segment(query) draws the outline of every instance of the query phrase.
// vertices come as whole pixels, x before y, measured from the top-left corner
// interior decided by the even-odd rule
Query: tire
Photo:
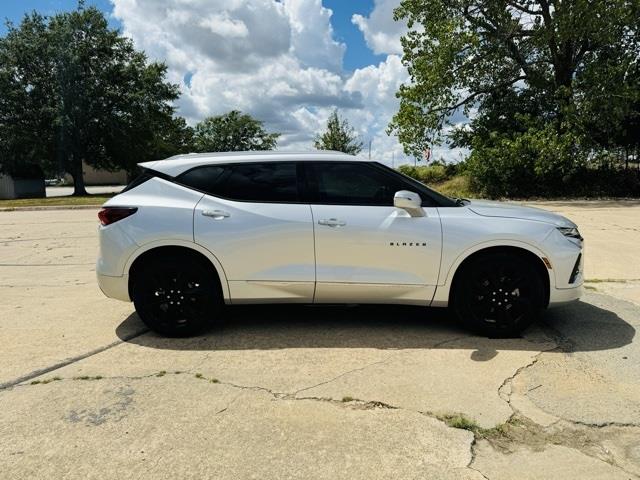
[[[470,260],[457,275],[453,287],[452,307],[458,320],[466,327],[479,334],[494,338],[515,337],[537,319],[543,307],[544,297],[544,284],[539,272],[531,262],[519,255],[508,253],[490,253]]]
[[[172,255],[147,261],[135,268],[131,291],[136,311],[143,322],[152,330],[164,336],[175,337],[192,336],[199,333],[212,324],[220,316],[222,301],[218,279],[211,266],[204,261],[189,255]]]

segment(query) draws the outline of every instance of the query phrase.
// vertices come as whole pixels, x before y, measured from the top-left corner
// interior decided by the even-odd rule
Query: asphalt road
[[[173,478],[490,479],[640,479],[640,344],[636,335],[640,312],[631,288],[614,297],[590,289],[582,302],[548,312],[540,323],[518,339],[500,340],[475,337],[458,328],[443,311],[414,308],[382,307],[248,307],[228,309],[225,325],[193,339],[164,339],[146,331],[129,304],[104,298],[94,283],[96,248],[96,212],[89,210],[62,210],[42,212],[0,212],[0,475],[0,479],[29,478],[104,479]],[[596,245],[607,235],[597,229],[606,224],[613,239],[640,247],[637,230],[609,227],[618,224],[611,211],[590,207],[582,233]],[[637,220],[638,206],[623,212]],[[591,283],[597,288],[626,282]],[[461,413],[470,422],[462,430]]]

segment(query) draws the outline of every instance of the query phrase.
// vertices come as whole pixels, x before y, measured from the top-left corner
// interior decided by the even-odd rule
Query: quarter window
[[[179,183],[204,192],[211,193],[215,191],[220,180],[225,170],[225,166],[205,166],[192,169],[180,175],[177,179]]]

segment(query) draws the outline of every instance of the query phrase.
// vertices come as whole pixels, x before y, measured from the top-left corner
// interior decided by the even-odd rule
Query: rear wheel
[[[152,330],[163,335],[175,337],[195,335],[217,319],[220,313],[222,302],[217,278],[210,266],[194,257],[177,255],[150,260],[138,266],[133,274],[132,297],[136,310],[142,321]]]
[[[475,332],[492,337],[508,337],[517,335],[531,324],[538,317],[543,306],[544,292],[544,284],[537,269],[527,259],[515,254],[507,253],[493,253],[480,256],[472,260],[457,274],[453,289],[452,308],[461,323]]]

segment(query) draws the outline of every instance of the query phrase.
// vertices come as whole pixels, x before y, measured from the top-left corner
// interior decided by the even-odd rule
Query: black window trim
[[[214,198],[218,198],[232,202],[253,203],[278,204],[303,204],[308,206],[309,202],[303,201],[306,197],[304,191],[305,186],[302,185],[301,178],[305,178],[301,173],[301,162],[294,160],[275,160],[267,162],[262,161],[240,162],[236,162],[214,163],[199,165],[189,168],[175,177],[169,177],[172,182],[184,187]],[[223,167],[227,167],[247,165],[261,165],[266,163],[281,163],[294,164],[296,167],[296,178],[298,194],[298,201],[293,201],[245,200],[227,197],[221,195],[208,192],[180,182],[180,177],[194,170],[215,166]],[[228,171],[221,174],[225,176],[229,175]]]
[[[306,166],[329,163],[334,164],[350,164],[365,165],[370,168],[379,170],[385,175],[404,185],[406,190],[413,191],[421,195],[422,201],[422,206],[429,208],[447,206],[455,206],[455,202],[451,199],[451,205],[447,205],[439,199],[433,195],[430,189],[424,185],[411,179],[389,167],[374,161],[325,161],[319,160],[303,162],[305,165],[304,171],[307,178],[313,178],[313,169]],[[306,197],[310,205],[332,205],[355,206],[380,207],[387,208],[394,205],[384,205],[368,203],[349,203],[320,201],[317,197],[318,193],[310,185],[315,183],[312,180],[311,184],[307,183]]]
[[[419,190],[416,193],[424,194],[432,200],[435,206],[440,207],[459,207],[460,205],[454,200],[430,188],[424,184],[392,168],[377,162],[370,162],[375,166],[387,172],[391,175],[397,177],[410,187],[409,190],[414,189]]]
[[[416,191],[423,199],[423,207],[452,207],[459,206],[455,201],[437,192],[433,191],[425,185],[381,163],[372,161],[335,161],[311,160],[307,161],[293,160],[272,160],[268,162],[260,161],[213,163],[194,166],[174,177],[164,173],[148,168],[143,169],[140,176],[145,175],[162,179],[208,196],[234,202],[251,203],[282,204],[327,205],[361,206],[378,207],[389,207],[389,205],[353,204],[321,202],[314,198],[313,179],[313,174],[310,165],[326,163],[355,164],[364,164],[377,169],[405,184],[407,190]],[[296,165],[296,173],[298,192],[298,201],[261,201],[236,199],[210,193],[180,182],[180,177],[194,170],[214,166],[225,167],[229,166],[253,164],[263,164],[266,163],[291,163]],[[429,198],[425,203],[425,196]],[[128,185],[123,191],[127,191]]]
[[[174,178],[167,174],[154,170],[150,168],[141,168],[139,173],[134,179],[130,181],[120,193],[124,193],[128,191],[132,190],[145,183],[149,180],[156,177],[168,181],[173,182]]]

